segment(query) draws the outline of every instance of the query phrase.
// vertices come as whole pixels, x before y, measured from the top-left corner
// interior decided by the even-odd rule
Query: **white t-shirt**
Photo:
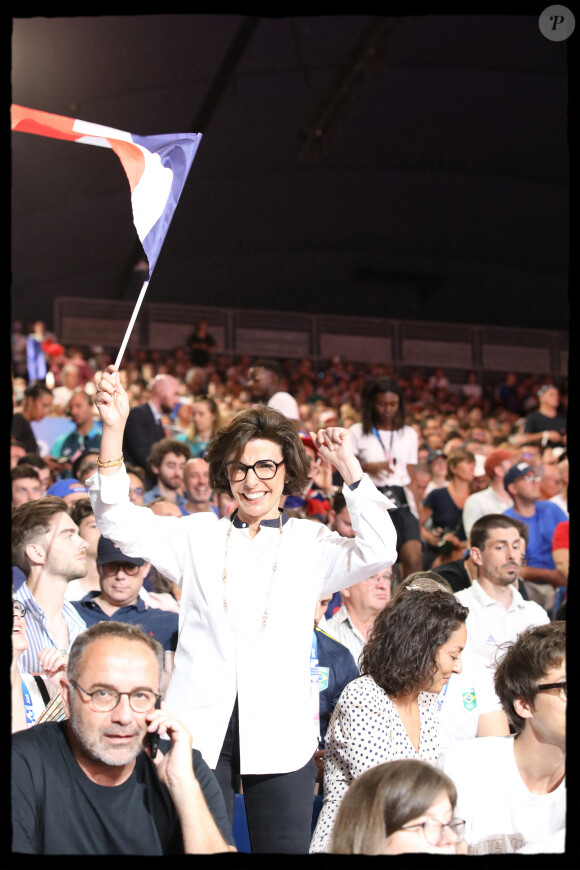
[[[534,794],[529,791],[521,777],[514,757],[514,736],[505,737],[484,737],[455,743],[437,763],[456,785],[458,796],[455,815],[466,821],[465,839],[469,847],[469,854],[493,854],[515,852],[529,843],[545,841],[566,825],[566,791],[565,780],[550,794]]]
[[[483,657],[466,648],[462,655],[462,673],[454,673],[438,697],[438,706],[441,752],[445,752],[452,743],[476,737],[480,715],[498,711],[502,709],[493,685],[493,670]]]
[[[362,423],[355,423],[350,428],[354,451],[361,463],[373,462],[390,461],[394,471],[390,475],[386,470],[370,476],[372,481],[378,487],[391,485],[405,487],[410,483],[410,477],[407,469],[407,465],[416,465],[418,461],[418,436],[416,430],[406,425],[397,430],[378,430],[378,437],[372,432],[368,434],[363,434]]]
[[[526,601],[516,587],[512,585],[512,601],[507,611],[502,603],[490,597],[475,579],[471,586],[455,593],[458,600],[470,610],[466,620],[467,636],[467,647],[480,655],[488,662],[493,662],[499,646],[506,642],[514,642],[521,633],[528,627],[549,623],[549,616],[541,606],[533,601]]]

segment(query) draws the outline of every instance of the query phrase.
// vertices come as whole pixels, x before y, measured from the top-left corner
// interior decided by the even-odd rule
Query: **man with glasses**
[[[342,604],[338,611],[324,625],[325,631],[349,649],[358,667],[361,654],[370,634],[377,616],[383,609],[391,598],[391,583],[393,575],[392,567],[386,566],[380,571],[358,584],[341,590]]]
[[[548,624],[529,628],[513,643],[507,645],[495,672],[495,690],[515,732],[508,737],[487,737],[458,742],[444,754],[439,764],[454,782],[458,792],[457,815],[466,820],[465,838],[469,846],[469,853],[479,855],[523,851],[527,853],[563,852],[566,822],[566,786],[565,782],[567,685],[566,676],[566,622],[555,621]]]
[[[185,853],[205,854],[234,851],[221,792],[213,774],[197,750],[192,750],[192,738],[180,721],[160,703],[160,681],[163,665],[163,652],[159,644],[140,628],[115,621],[93,625],[77,639],[71,650],[66,677],[60,681],[67,721],[41,724],[12,736],[12,850],[18,853],[68,855],[167,855]],[[152,746],[154,733],[161,737],[157,752]]]
[[[470,534],[470,557],[476,571],[476,576],[469,588],[462,589],[454,594],[470,610],[466,621],[468,648],[493,664],[498,647],[505,642],[515,641],[519,634],[528,627],[548,623],[549,618],[544,609],[534,601],[524,599],[518,590],[517,584],[525,552],[525,543],[515,520],[503,514],[486,514],[473,524]]]
[[[88,627],[100,621],[111,620],[138,625],[162,645],[164,652],[164,668],[162,689],[166,689],[172,671],[178,631],[178,613],[148,606],[140,595],[144,579],[151,566],[141,558],[126,556],[110,539],[100,536],[98,541],[96,563],[99,576],[100,591],[91,591],[80,600],[72,602]]]
[[[557,588],[565,585],[565,578],[556,568],[552,553],[552,542],[555,529],[559,522],[565,522],[569,517],[556,503],[542,499],[540,488],[541,475],[537,467],[530,466],[525,462],[520,462],[509,468],[504,477],[504,486],[513,500],[513,506],[504,511],[505,515],[527,523],[529,530],[529,539],[526,551],[527,565],[521,568],[521,574],[531,599],[538,602],[549,614],[553,613]]]

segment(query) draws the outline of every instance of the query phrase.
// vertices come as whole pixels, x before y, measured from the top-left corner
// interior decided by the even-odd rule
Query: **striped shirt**
[[[47,648],[59,648],[47,630],[47,616],[32,594],[27,584],[23,583],[12,596],[26,607],[25,624],[29,647],[19,658],[18,665],[21,672],[30,673],[43,673],[38,658],[40,650]],[[63,614],[68,627],[69,635],[69,642],[68,651],[77,636],[86,630],[87,625],[72,604],[65,599],[63,603]]]

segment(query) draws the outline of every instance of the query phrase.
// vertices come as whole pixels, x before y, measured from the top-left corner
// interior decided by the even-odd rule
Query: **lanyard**
[[[26,721],[28,725],[35,725],[36,719],[33,709],[33,704],[31,695],[28,688],[23,680],[21,680],[22,685],[22,689],[24,701]]]
[[[392,453],[394,434],[394,430],[391,430],[390,443],[390,447],[388,452],[378,431],[377,427],[373,427],[372,431],[378,440],[387,458],[395,464],[397,460],[393,460]]]
[[[440,712],[442,708],[445,698],[446,694],[449,684],[450,680],[448,680],[439,696],[437,704],[437,708],[438,712]]]

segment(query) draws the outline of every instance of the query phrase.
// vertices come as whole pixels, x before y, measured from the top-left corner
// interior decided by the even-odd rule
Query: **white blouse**
[[[324,762],[324,799],[310,846],[310,853],[329,851],[333,824],[342,798],[353,780],[367,770],[381,763],[402,758],[416,758],[435,763],[440,753],[437,714],[437,694],[421,692],[418,697],[420,717],[420,733],[419,752],[413,746],[395,706],[388,696],[369,675],[364,675],[348,684],[343,691],[330,719],[326,734]]]
[[[103,535],[114,541],[125,555],[141,556],[181,587],[178,642],[171,681],[166,696],[167,706],[180,716],[211,769],[216,766],[237,695],[239,708],[241,774],[284,773],[302,768],[317,748],[317,734],[311,711],[310,684],[310,654],[315,604],[320,598],[358,582],[396,561],[396,533],[388,512],[393,505],[364,475],[356,488],[343,487],[356,538],[344,538],[317,521],[285,517],[281,539],[278,520],[264,522],[254,539],[239,522],[232,529],[230,516],[215,522],[215,517],[202,513],[181,517],[161,517],[130,502],[128,476],[124,467],[115,475],[102,478],[97,472],[87,481],[96,521]],[[226,584],[223,580],[227,533],[229,528]],[[267,605],[269,620],[262,631],[262,618]],[[278,567],[272,582],[272,567],[277,558]]]

